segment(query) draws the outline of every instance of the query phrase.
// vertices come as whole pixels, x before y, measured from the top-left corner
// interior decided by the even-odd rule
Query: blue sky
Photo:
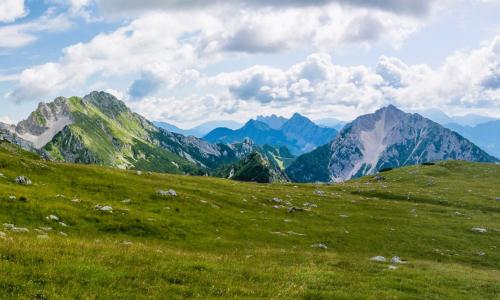
[[[289,116],[297,111],[315,119],[331,117],[346,120],[391,103],[410,111],[440,109],[451,115],[461,115],[472,112],[500,118],[500,1],[494,0],[317,0],[310,1],[250,0],[221,1],[166,0],[1,0],[0,11],[0,121],[15,122],[26,117],[40,101],[49,101],[58,96],[84,95],[93,90],[107,90],[122,99],[134,110],[151,119],[168,121],[186,128],[209,120],[226,119],[241,121],[260,114],[278,114]]]

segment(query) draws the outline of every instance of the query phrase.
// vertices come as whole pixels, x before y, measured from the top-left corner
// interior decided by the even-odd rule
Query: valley
[[[337,184],[256,184],[206,177],[141,172],[94,166],[45,161],[4,141],[0,148],[0,250],[0,266],[6,276],[0,277],[0,298],[135,298],[204,299],[235,298],[318,299],[389,298],[412,299],[496,299],[500,291],[500,229],[498,221],[500,212],[499,191],[500,165],[452,161],[406,167]],[[26,176],[33,184],[23,185],[15,182],[17,176]],[[394,256],[400,257],[404,263],[390,263]],[[385,256],[386,263],[372,260],[377,256]]]

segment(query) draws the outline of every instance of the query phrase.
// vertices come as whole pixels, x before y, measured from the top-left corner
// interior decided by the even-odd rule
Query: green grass
[[[407,167],[383,173],[385,180],[375,181],[370,177],[335,185],[265,184],[244,183],[214,178],[148,173],[138,175],[134,172],[101,167],[46,162],[3,144],[0,153],[0,217],[0,224],[9,223],[30,229],[29,233],[16,233],[0,228],[8,237],[0,241],[0,299],[137,299],[150,298],[173,299],[189,298],[202,299],[263,298],[286,299],[498,299],[500,295],[500,203],[494,199],[500,196],[500,165],[457,162],[443,162],[436,165]],[[307,202],[317,204],[310,211],[288,212],[286,208],[274,209],[273,196],[300,207]],[[394,270],[387,269],[390,264],[369,261],[374,255],[399,256],[408,261]],[[34,182],[30,187],[13,183],[17,175],[26,175]],[[178,197],[159,197],[156,191],[170,189],[177,190]],[[51,226],[47,239],[39,239],[35,228]],[[96,204],[113,206],[113,213],[94,210]],[[57,215],[68,227],[46,219],[49,214]],[[470,231],[474,227],[484,227],[489,231],[483,234]],[[312,248],[316,243],[325,243],[329,249]],[[326,196],[316,195],[317,188]],[[61,230],[67,237],[58,235]],[[72,202],[77,197],[81,202]]]

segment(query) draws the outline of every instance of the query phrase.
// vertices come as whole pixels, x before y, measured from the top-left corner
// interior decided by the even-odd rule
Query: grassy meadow
[[[376,180],[371,176],[339,184],[254,184],[214,178],[128,171],[92,166],[46,162],[3,143],[0,148],[0,299],[338,299],[500,299],[500,200],[500,165],[448,161],[429,166],[412,166],[382,173],[383,180]],[[19,185],[14,179],[22,174],[32,181],[32,185]],[[161,196],[158,191],[174,189],[178,196]],[[399,256],[405,263],[391,264],[392,256]],[[384,256],[388,262],[371,261],[373,256]],[[96,209],[96,205],[110,207],[103,210]]]

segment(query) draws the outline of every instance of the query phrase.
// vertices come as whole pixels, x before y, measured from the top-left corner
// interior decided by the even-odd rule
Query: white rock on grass
[[[164,190],[159,190],[158,193],[160,196],[177,196],[177,192],[175,190],[171,189],[170,189],[166,191]]]
[[[271,202],[277,203],[281,203],[283,201],[279,198],[275,197],[271,199]]]
[[[487,229],[479,227],[474,227],[476,228],[471,228],[471,231],[479,233],[486,233],[487,231]]]
[[[15,224],[5,223],[3,224],[4,228],[9,229],[11,229],[15,227],[14,225]]]
[[[402,264],[406,263],[405,261],[401,260],[401,258],[397,256],[395,256],[391,258],[391,263],[396,264]]]
[[[29,232],[29,229],[28,228],[20,227],[14,227],[10,229],[12,232],[19,233],[25,233]]]
[[[389,265],[388,268],[390,270],[395,270],[399,267],[393,265]]]
[[[370,259],[371,261],[380,262],[386,262],[386,258],[383,256],[375,256]]]
[[[131,199],[125,199],[120,202],[124,203],[130,203],[131,201]]]
[[[52,221],[58,221],[61,219],[57,216],[52,214],[48,216],[47,215],[46,219]]]
[[[68,225],[63,222],[59,222],[60,225],[64,227],[68,227]]]
[[[1,231],[0,232],[0,237],[6,237],[7,236],[6,233],[5,233]]]
[[[9,195],[9,200],[15,200],[18,198],[16,196],[12,195],[10,197]]]
[[[60,236],[67,237],[68,235],[67,234],[61,231],[58,233]]]
[[[32,181],[28,178],[24,176],[18,176],[15,178],[15,182],[18,184],[23,185],[31,185],[32,183]]]
[[[106,204],[106,206],[96,205],[95,208],[97,210],[103,211],[112,212],[113,208],[111,206],[107,206]]]
[[[321,190],[317,189],[314,191],[314,195],[315,194],[319,196],[326,196],[325,192]]]
[[[322,243],[319,243],[311,245],[312,248],[327,249],[328,249],[328,246],[326,244]]]

